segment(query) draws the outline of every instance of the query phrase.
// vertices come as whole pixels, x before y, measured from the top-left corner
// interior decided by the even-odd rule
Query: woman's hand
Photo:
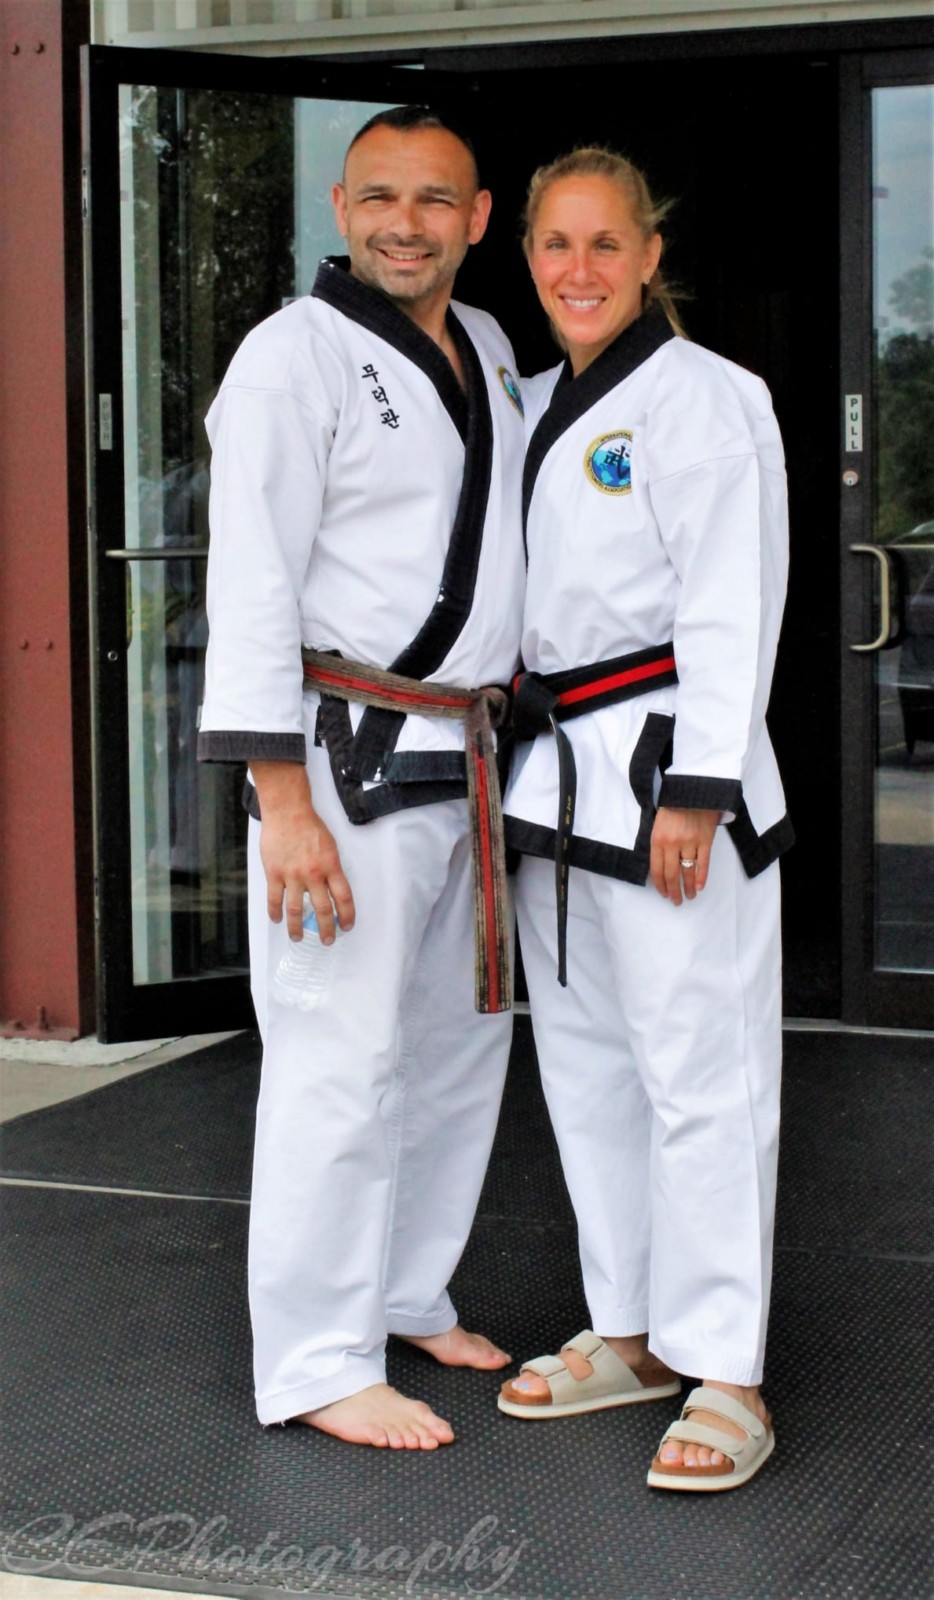
[[[677,906],[681,904],[682,895],[690,901],[706,885],[712,843],[722,814],[717,810],[685,809],[659,807],[651,836],[650,871],[651,879],[658,892]]]

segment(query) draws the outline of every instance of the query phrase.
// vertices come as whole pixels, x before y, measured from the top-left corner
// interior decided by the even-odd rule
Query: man
[[[487,1340],[460,1329],[446,1286],[468,1236],[494,1133],[511,1032],[500,962],[510,935],[502,911],[480,906],[483,1016],[474,1009],[472,858],[489,832],[475,792],[485,789],[489,760],[470,764],[473,810],[468,813],[464,725],[420,704],[432,692],[469,723],[486,717],[483,697],[462,691],[507,682],[517,662],[524,564],[519,511],[523,437],[509,345],[487,314],[450,303],[455,274],[470,244],[482,238],[491,206],[468,144],[425,107],[376,115],[353,140],[332,202],[351,260],[322,263],[313,292],[253,330],[234,359],[207,420],[213,452],[208,607],[210,627],[200,758],[248,761],[255,790],[249,849],[252,989],[264,1042],[250,1229],[250,1290],[258,1416],[265,1423],[296,1419],[355,1443],[429,1450],[454,1438],[448,1422],[385,1384],[386,1334],[408,1338],[446,1364],[496,1369],[510,1359]],[[311,895],[328,965],[326,993],[311,1014],[278,1003],[269,983],[291,939],[300,938],[304,892]],[[358,686],[344,694],[328,664]]]

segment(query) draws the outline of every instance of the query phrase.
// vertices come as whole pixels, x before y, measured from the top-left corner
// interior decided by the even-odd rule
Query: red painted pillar
[[[32,1030],[43,1022],[72,1036],[93,1027],[93,907],[91,901],[86,595],[80,385],[80,147],[78,109],[78,45],[88,36],[85,0],[0,0],[0,419],[0,1032]]]

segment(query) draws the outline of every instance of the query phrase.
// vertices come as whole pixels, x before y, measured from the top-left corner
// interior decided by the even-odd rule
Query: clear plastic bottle
[[[272,986],[273,997],[283,1005],[296,1007],[303,1011],[311,1011],[319,1004],[330,986],[337,939],[342,933],[335,917],[335,945],[326,946],[322,943],[310,895],[306,891],[303,901],[303,936],[300,942],[289,941],[287,950],[281,959],[275,973]]]

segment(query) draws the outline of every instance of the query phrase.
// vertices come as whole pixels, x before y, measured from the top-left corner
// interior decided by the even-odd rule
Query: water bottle
[[[322,943],[310,895],[306,892],[303,898],[303,936],[300,942],[289,940],[286,952],[282,957],[275,972],[272,987],[273,997],[283,1005],[296,1007],[302,1011],[311,1011],[317,1006],[326,993],[331,981],[336,945],[326,946]],[[335,916],[335,936],[339,938],[341,931]]]

